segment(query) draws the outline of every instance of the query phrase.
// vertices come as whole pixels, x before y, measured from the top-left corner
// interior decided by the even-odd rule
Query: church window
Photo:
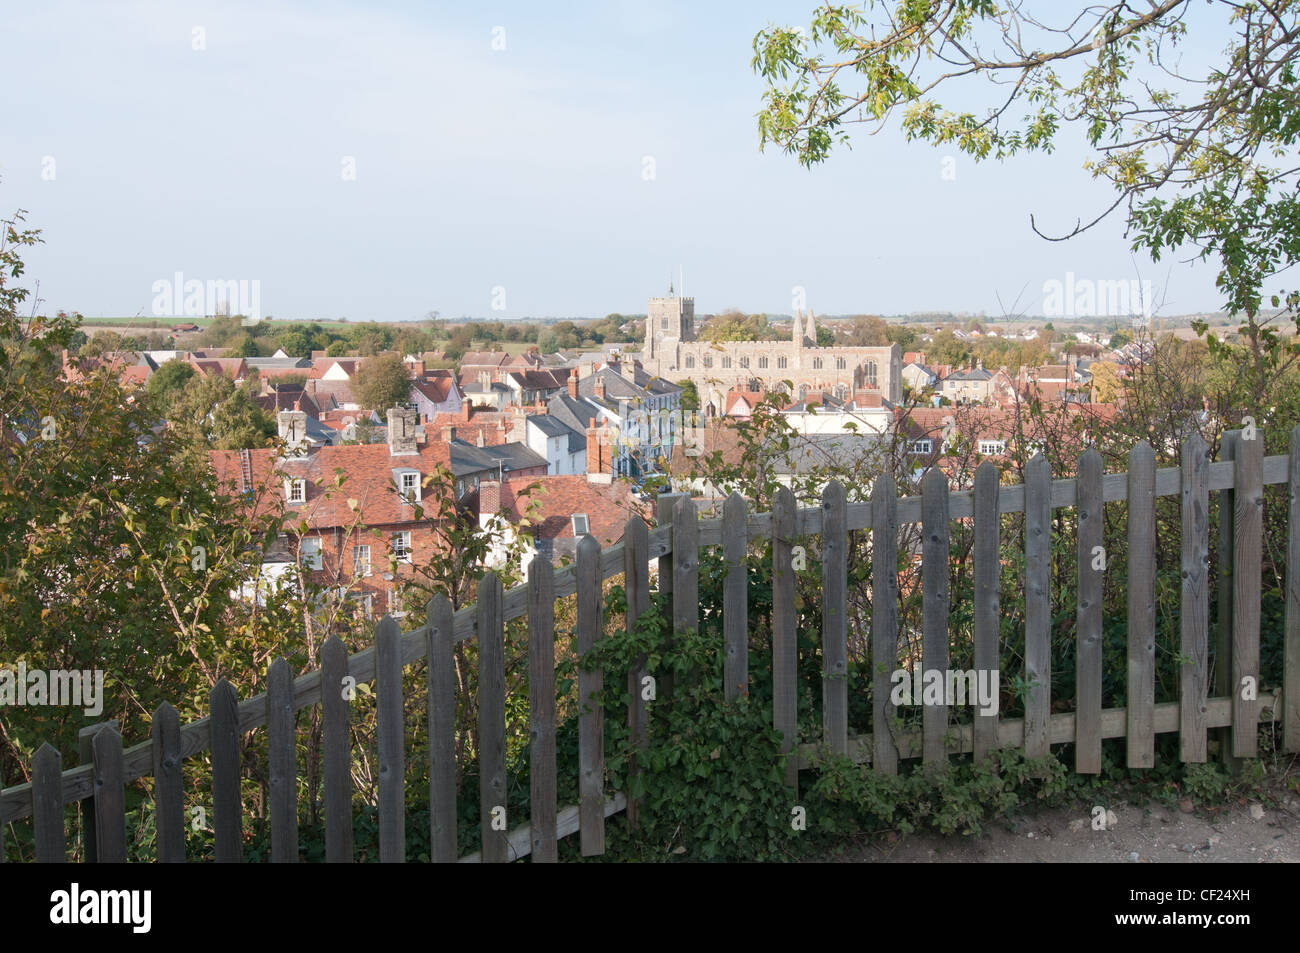
[[[769,365],[768,364],[768,358],[765,356],[763,356],[758,358],[758,367],[761,369],[767,369]]]
[[[813,359],[813,369],[822,369],[823,365],[823,359],[819,357]]]
[[[743,356],[739,358],[739,365],[741,368],[748,369],[750,364],[749,356]]]
[[[711,368],[713,365],[712,355],[706,354],[703,358],[703,366],[706,368]]]
[[[836,357],[836,370],[844,370],[846,367],[846,363],[844,357]]]
[[[868,361],[865,365],[865,375],[864,373],[865,384],[868,389],[877,389],[877,365],[875,361]]]
[[[688,355],[685,360],[685,367],[689,369],[694,368],[695,364],[695,359],[693,355]]]
[[[788,365],[788,359],[784,356],[780,356],[782,357],[778,357],[778,369],[786,369]]]
[[[732,363],[730,356],[723,356],[721,360],[721,364],[722,368],[726,369],[731,367]]]

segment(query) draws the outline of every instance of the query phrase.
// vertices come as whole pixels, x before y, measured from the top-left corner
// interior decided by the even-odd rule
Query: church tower
[[[680,342],[695,341],[695,319],[693,298],[677,297],[670,282],[669,296],[659,298],[650,298],[648,302],[643,355],[643,365],[652,373],[675,368],[675,345]]]

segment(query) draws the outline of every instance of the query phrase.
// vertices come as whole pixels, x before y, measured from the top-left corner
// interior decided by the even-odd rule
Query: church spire
[[[809,308],[804,328],[804,335],[808,338],[810,346],[817,346],[817,334],[814,314],[810,308]]]

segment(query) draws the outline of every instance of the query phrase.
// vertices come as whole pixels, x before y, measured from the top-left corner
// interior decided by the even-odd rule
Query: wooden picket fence
[[[939,761],[959,752],[985,759],[994,748],[1020,748],[1030,757],[1045,756],[1053,744],[1074,743],[1076,773],[1100,773],[1103,739],[1124,737],[1129,767],[1152,767],[1156,733],[1179,732],[1182,761],[1205,762],[1211,728],[1234,757],[1255,757],[1259,719],[1282,720],[1283,749],[1300,752],[1300,429],[1295,429],[1288,454],[1264,458],[1261,441],[1231,431],[1223,441],[1223,461],[1211,462],[1199,436],[1185,442],[1179,468],[1156,469],[1153,450],[1143,442],[1132,451],[1127,472],[1105,474],[1095,449],[1083,452],[1074,478],[1053,480],[1041,455],[1029,463],[1024,485],[1002,486],[991,462],[979,466],[972,491],[951,492],[937,468],[924,477],[921,496],[898,499],[893,478],[878,479],[867,502],[849,504],[838,481],[827,486],[820,507],[799,508],[790,490],[780,490],[771,513],[752,514],[738,494],[726,499],[721,518],[702,519],[689,496],[661,496],[656,528],[632,518],[621,542],[605,549],[585,537],[573,565],[555,571],[544,558],[532,562],[528,583],[505,592],[494,574],[482,579],[476,604],[454,613],[445,596],[430,602],[427,625],[403,634],[388,616],[377,625],[375,646],[349,656],[337,637],[322,646],[319,668],[294,679],[283,658],[270,664],[265,692],[242,702],[224,679],[211,691],[209,716],[185,726],[166,702],[154,713],[151,739],[126,750],[113,722],[82,732],[79,766],[62,771],[60,752],[44,744],[33,760],[30,782],[0,792],[0,825],[32,816],[38,861],[66,859],[65,805],[86,800],[86,855],[102,863],[127,859],[124,784],[153,774],[158,861],[186,860],[182,761],[208,751],[211,756],[211,823],[216,861],[237,863],[244,855],[239,740],[263,727],[268,735],[271,861],[299,860],[295,716],[300,709],[322,706],[326,856],[331,863],[354,860],[350,714],[344,679],[374,683],[377,707],[379,859],[400,863],[406,856],[403,668],[427,657],[431,860],[438,861],[556,861],[558,840],[577,831],[583,856],[604,853],[605,818],[624,811],[635,825],[642,806],[604,788],[603,711],[587,705],[579,717],[579,803],[560,809],[557,803],[554,602],[577,594],[577,653],[588,653],[602,632],[602,580],[625,574],[628,629],[650,605],[650,561],[658,559],[658,591],[670,594],[675,631],[699,627],[698,566],[701,547],[721,547],[727,566],[722,617],[725,691],[730,700],[748,691],[749,623],[745,557],[750,540],[773,540],[772,645],[773,725],[782,733],[786,783],[797,789],[799,769],[814,766],[826,750],[895,774],[901,758]],[[1022,720],[976,713],[971,724],[951,724],[947,707],[926,705],[920,731],[894,734],[889,675],[898,663],[897,548],[901,524],[921,524],[923,668],[947,670],[949,523],[956,518],[974,520],[974,652],[976,669],[995,670],[999,659],[1000,514],[1025,513],[1025,678],[1032,683]],[[822,537],[823,739],[796,746],[797,617],[793,547],[804,536]],[[1126,707],[1102,709],[1102,577],[1093,567],[1102,536],[1102,506],[1128,503],[1128,673]],[[1078,525],[1077,695],[1073,712],[1051,712],[1050,559],[1052,510],[1074,507]],[[1182,496],[1180,695],[1178,702],[1155,703],[1155,594],[1154,553],[1156,497]],[[1263,486],[1289,484],[1284,675],[1280,694],[1243,690],[1259,680]],[[453,646],[477,638],[481,852],[460,858],[456,837]],[[503,815],[506,798],[504,638],[507,621],[528,617],[531,806],[528,823],[510,829]],[[848,532],[871,531],[873,566],[871,637],[874,709],[871,735],[848,734]],[[1215,679],[1210,696],[1209,499],[1215,491],[1223,514],[1217,547],[1220,613],[1215,628]],[[635,742],[644,745],[648,721],[639,672],[631,671],[627,719]],[[602,691],[604,672],[580,675],[580,699]],[[670,679],[660,678],[659,698],[671,693]]]

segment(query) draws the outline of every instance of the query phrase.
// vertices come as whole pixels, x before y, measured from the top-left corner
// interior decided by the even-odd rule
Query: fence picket
[[[600,856],[605,850],[604,811],[604,714],[600,699],[603,688],[603,670],[584,668],[579,671],[579,746],[580,844],[582,856]],[[581,661],[595,648],[603,630],[601,581],[599,574],[601,547],[595,537],[588,535],[579,543],[577,555],[577,655]],[[689,564],[684,558],[675,562],[679,597],[691,584],[682,580],[682,574]],[[689,506],[693,517],[694,508],[688,499],[683,505]],[[683,537],[676,535],[675,542]]]
[[[773,606],[772,648],[773,656],[773,727],[782,733],[781,752],[785,756],[785,784],[798,790],[797,736],[797,643],[793,547],[796,540],[797,505],[793,492],[783,485],[776,492],[772,510]]]
[[[114,726],[107,725],[92,736],[92,756],[95,784],[94,810],[96,817],[97,863],[125,863],[127,859],[122,738]]]
[[[1300,752],[1300,424],[1290,434],[1288,478],[1288,536],[1286,565],[1287,577],[1283,687],[1283,750],[1290,753]]]
[[[350,702],[355,696],[355,684],[350,682],[349,663],[346,646],[337,636],[331,636],[320,649],[320,662],[322,697],[322,735],[325,813],[326,817],[326,859],[332,863],[352,863],[353,857]]]
[[[298,861],[297,783],[295,722],[292,698],[292,674],[285,658],[276,658],[269,667],[267,678],[267,716],[269,809],[272,840],[271,861],[278,863],[291,863]]]
[[[380,863],[401,863],[405,861],[405,806],[404,717],[400,631],[396,621],[389,615],[385,615],[376,626],[376,646],[377,734],[379,791],[378,800]]]
[[[554,863],[558,861],[555,653],[553,568],[548,559],[539,557],[530,562],[528,572],[529,596],[529,627],[530,795],[531,859],[533,863]],[[636,599],[629,591],[629,606]]]
[[[1128,594],[1127,766],[1131,768],[1148,768],[1154,766],[1155,669],[1154,660],[1155,625],[1155,583],[1154,578],[1155,522],[1154,514],[1155,462],[1154,451],[1146,441],[1140,441],[1129,454],[1128,535]]]
[[[1232,663],[1233,735],[1232,754],[1239,759],[1257,757],[1258,694],[1259,688],[1263,490],[1262,474],[1263,439],[1257,432],[1243,431],[1237,445],[1235,465],[1235,530]]]
[[[999,475],[996,466],[991,460],[985,460],[976,471],[974,486],[974,586],[975,597],[974,640],[975,667],[980,672],[996,672],[999,667],[1000,619],[999,611],[1000,555],[1000,518],[998,510]],[[973,734],[974,761],[983,762],[997,746],[998,717],[996,713],[986,714],[978,707],[974,715]]]
[[[500,863],[509,861],[508,822],[506,802],[504,637],[503,593],[501,579],[490,571],[481,580],[478,589],[479,681],[478,687],[480,766],[480,818],[483,862]]]
[[[949,526],[948,487],[946,474],[938,467],[931,467],[922,480],[922,590],[923,612],[922,683],[933,673],[938,673],[942,692],[948,684],[949,652]],[[912,698],[913,703],[923,702],[923,758],[926,763],[942,762],[946,759],[945,746],[949,709],[942,699],[936,704],[923,695],[923,699]]]
[[[1025,677],[1032,685],[1025,703],[1024,748],[1027,758],[1041,758],[1050,754],[1049,734],[1051,689],[1050,625],[1051,621],[1051,544],[1050,467],[1042,453],[1035,455],[1027,464],[1025,474],[1025,546],[1026,556],[1025,579],[1026,621]]]
[[[698,631],[699,620],[698,569],[699,569],[698,512],[694,501],[688,496],[683,496],[675,506],[673,514],[673,633]]]
[[[822,496],[823,521],[822,534],[823,603],[822,607],[823,699],[824,739],[834,755],[846,755],[848,751],[847,578],[848,568],[847,501],[844,487],[837,479],[827,485]]]
[[[1077,586],[1078,600],[1076,622],[1076,719],[1075,772],[1081,774],[1100,774],[1102,765],[1101,717],[1103,686],[1103,654],[1102,634],[1105,554],[1104,547],[1104,506],[1102,494],[1103,461],[1097,450],[1090,448],[1082,453],[1077,464]]]
[[[877,478],[872,490],[872,641],[871,664],[873,683],[873,770],[886,774],[897,774],[899,753],[893,737],[894,707],[891,703],[891,676],[897,665],[897,548],[898,532],[896,486],[893,476],[886,474]]]
[[[242,801],[240,789],[240,768],[238,700],[234,687],[223,677],[210,692],[212,786],[213,805],[212,820],[215,860],[219,863],[239,863],[242,859]]]
[[[1232,690],[1233,564],[1235,556],[1235,491],[1231,489],[1219,490],[1217,507],[1218,517],[1216,599],[1217,610],[1214,667],[1214,697],[1230,697]],[[1227,726],[1215,729],[1213,736],[1217,743],[1219,760],[1230,770],[1235,770],[1237,763],[1232,756],[1232,727]],[[1235,458],[1240,432],[1235,430],[1222,433],[1220,445],[1220,462],[1232,465]]]
[[[723,620],[725,649],[724,666],[724,687],[726,700],[731,701],[748,694],[748,628],[749,624],[746,557],[747,545],[747,503],[737,490],[733,492],[723,505],[723,544],[727,570],[724,586]]]
[[[179,714],[171,704],[164,702],[155,709],[151,726],[156,830],[157,834],[157,860],[163,863],[185,863],[186,828],[184,806],[181,735]]]
[[[431,860],[435,863],[454,863],[457,859],[457,811],[455,737],[456,688],[454,649],[454,617],[452,605],[445,593],[437,592],[427,605],[426,614],[429,625],[426,641],[427,657],[429,755],[430,763],[430,812]]]
[[[79,761],[80,765],[91,765],[93,761],[93,739],[95,734],[103,728],[110,725],[120,732],[120,726],[116,719],[90,725],[78,730],[78,741]],[[81,800],[80,804],[83,827],[83,842],[87,864],[97,862],[97,837],[95,831],[95,813],[87,802]]]
[[[658,496],[656,503],[656,521],[658,526],[666,528],[670,534],[675,532],[673,525],[676,505],[683,498],[689,499],[689,494],[673,493],[665,493]],[[673,555],[669,553],[658,557],[658,588],[660,595],[668,600],[669,606],[674,604],[673,592],[675,575]],[[670,706],[673,691],[674,677],[672,671],[664,671],[658,679],[656,689],[656,703],[667,711]],[[664,652],[668,653],[673,642],[674,633],[670,631],[665,639]]]
[[[631,517],[625,527],[624,540],[626,605],[625,626],[628,633],[634,633],[638,618],[649,609],[648,541],[648,527],[640,517]],[[629,708],[628,713],[629,736],[633,751],[628,767],[629,777],[641,773],[640,761],[649,745],[647,700],[644,696],[645,660],[642,656],[628,673]],[[639,830],[645,798],[628,797],[626,815],[630,829]]]
[[[1181,462],[1182,495],[1181,504],[1181,566],[1180,651],[1185,661],[1180,667],[1180,759],[1185,762],[1205,762],[1207,758],[1208,664],[1208,511],[1209,505],[1208,472],[1209,459],[1207,446],[1199,434],[1194,434],[1183,444]]]
[[[59,751],[47,742],[43,742],[33,757],[32,764],[33,823],[35,842],[35,858],[38,863],[62,863],[66,861],[66,841],[64,807],[62,795],[62,760]]]

